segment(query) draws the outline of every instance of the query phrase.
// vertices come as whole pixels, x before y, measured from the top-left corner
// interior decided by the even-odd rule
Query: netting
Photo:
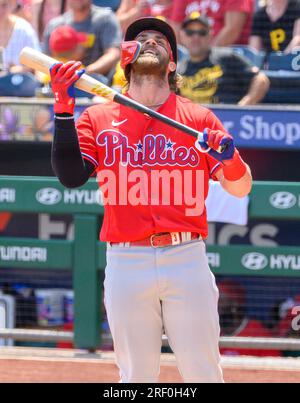
[[[253,277],[254,278],[217,276],[217,282],[220,290],[219,309],[222,341],[221,346],[221,353],[227,356],[246,355],[283,357],[288,356],[300,356],[300,347],[295,348],[289,346],[287,340],[298,340],[300,328],[300,279],[275,278]],[[13,301],[8,301],[6,307],[6,315],[10,320],[10,326],[0,326],[4,327],[37,331],[37,336],[27,338],[26,331],[21,338],[22,330],[15,342],[7,337],[3,344],[23,346],[28,345],[60,347],[72,347],[71,336],[64,340],[57,340],[48,333],[48,340],[43,331],[72,331],[74,320],[74,293],[72,289],[71,274],[67,272],[58,272],[30,270],[1,269],[1,291],[0,300],[9,297]],[[102,349],[114,349],[103,304],[102,333]],[[250,337],[259,339],[247,345],[239,344],[239,337],[246,338]],[[168,343],[164,342],[164,351],[169,351]],[[279,345],[274,344],[274,338],[278,339]],[[267,343],[259,342],[262,337]],[[42,331],[38,337],[38,330]],[[285,344],[281,341],[285,337]]]

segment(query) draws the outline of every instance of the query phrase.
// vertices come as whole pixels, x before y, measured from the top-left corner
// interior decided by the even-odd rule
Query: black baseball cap
[[[206,16],[202,15],[198,12],[194,11],[196,12],[193,12],[188,16],[185,18],[182,24],[182,27],[183,29],[187,27],[187,25],[191,23],[192,22],[199,22],[204,25],[207,29],[210,29],[210,25],[209,21]]]
[[[160,18],[149,17],[145,17],[137,20],[130,25],[127,29],[124,40],[126,41],[130,41],[134,40],[141,32],[148,30],[152,30],[157,31],[163,34],[167,39],[170,45],[172,52],[174,61],[177,65],[177,42],[175,33],[171,26]]]

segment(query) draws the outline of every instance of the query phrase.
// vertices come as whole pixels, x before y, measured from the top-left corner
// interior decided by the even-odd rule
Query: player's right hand
[[[213,130],[206,128],[203,132],[203,140],[198,142],[201,151],[204,152],[207,150],[208,154],[220,162],[225,163],[232,160],[235,152],[235,148],[233,138],[232,136],[224,131],[218,130]],[[224,147],[224,151],[220,152],[220,147]]]
[[[61,63],[56,63],[51,66],[50,70],[50,74],[52,89],[55,98],[54,109],[54,113],[67,113],[74,114],[75,101],[74,90],[74,85],[80,78],[84,74],[85,70],[78,70],[81,66],[81,62],[71,61],[65,64]]]

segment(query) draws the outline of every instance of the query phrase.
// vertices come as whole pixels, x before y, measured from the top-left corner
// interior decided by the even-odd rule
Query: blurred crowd
[[[175,30],[179,45],[179,59],[178,70],[182,76],[181,95],[201,103],[230,103],[242,105],[249,105],[263,102],[269,90],[272,79],[267,75],[265,67],[268,55],[274,52],[282,52],[283,56],[295,52],[300,45],[300,0],[96,0],[0,0],[0,95],[15,95],[13,88],[11,94],[7,93],[10,84],[16,88],[18,80],[12,80],[12,74],[23,74],[23,88],[29,79],[34,88],[34,93],[43,94],[41,87],[46,87],[44,94],[51,93],[48,77],[41,75],[33,76],[32,72],[20,64],[19,55],[22,49],[27,46],[40,50],[60,60],[80,60],[87,72],[103,82],[121,91],[125,83],[125,77],[119,64],[120,54],[120,44],[126,28],[136,19],[146,16],[153,16],[167,20]],[[30,91],[23,92],[15,88],[21,95],[30,96]]]
[[[299,338],[299,334],[298,327],[293,329],[293,320],[297,325],[299,321],[296,316],[300,314],[300,297],[299,295],[276,301],[271,308],[268,316],[268,320],[264,322],[256,318],[254,318],[247,312],[249,307],[254,305],[253,300],[253,292],[248,294],[244,286],[236,280],[226,279],[218,282],[219,296],[219,309],[221,332],[222,336],[240,337],[279,338]],[[300,351],[285,351],[265,349],[263,347],[255,349],[226,348],[221,349],[221,354],[230,356],[234,355],[275,356],[273,357],[286,356],[300,356]]]

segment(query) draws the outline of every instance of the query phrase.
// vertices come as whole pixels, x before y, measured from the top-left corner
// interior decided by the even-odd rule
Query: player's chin
[[[144,58],[139,58],[139,60],[134,64],[133,69],[134,73],[141,75],[159,75],[159,76],[163,75],[163,73],[167,71],[167,67],[157,58],[153,57],[142,57]]]

